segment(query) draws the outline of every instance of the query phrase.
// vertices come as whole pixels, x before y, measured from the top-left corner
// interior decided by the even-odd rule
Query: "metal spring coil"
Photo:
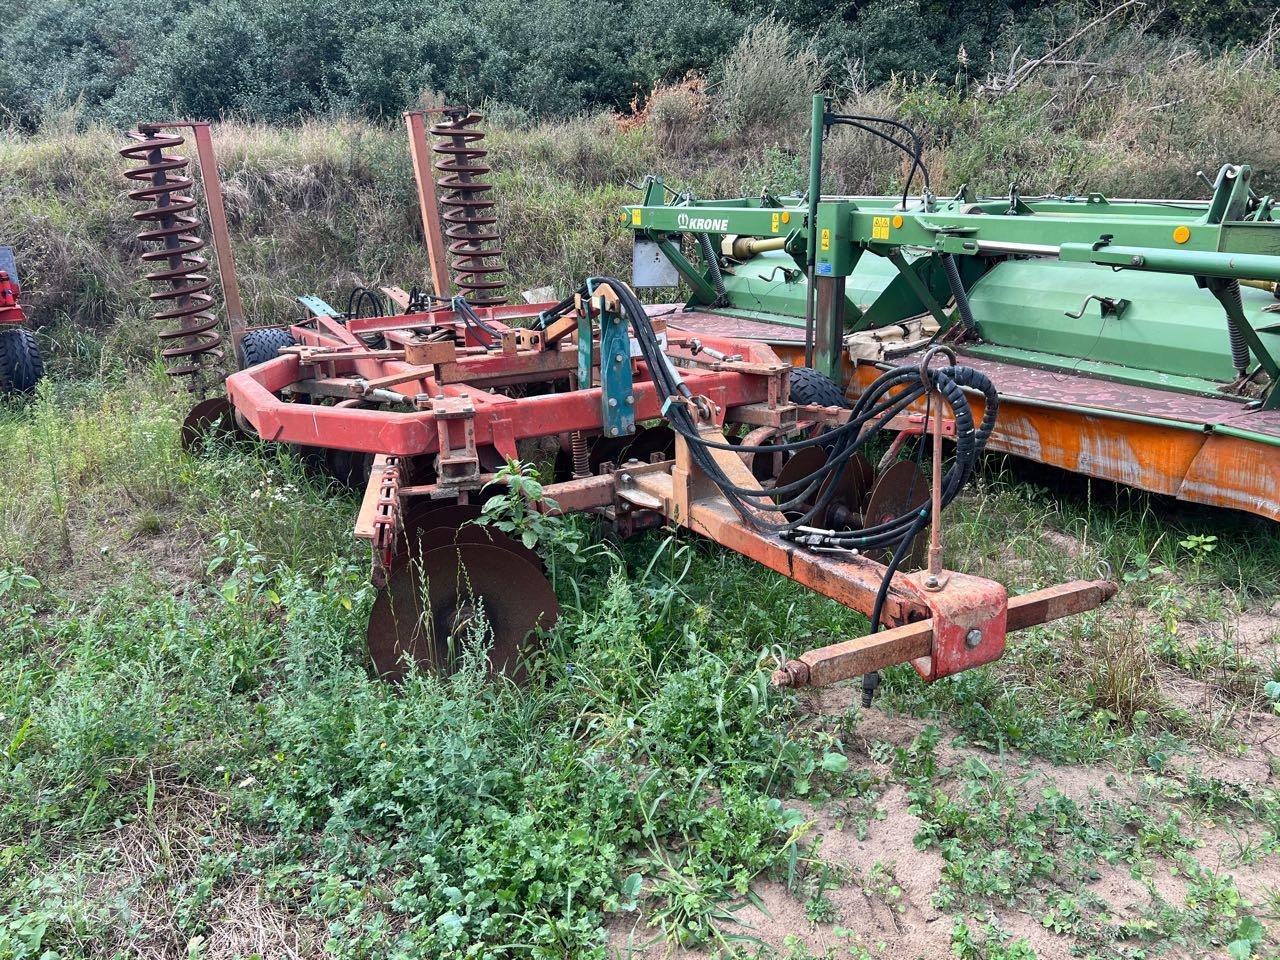
[[[198,235],[203,222],[191,213],[198,204],[190,192],[195,182],[183,173],[190,163],[186,157],[164,153],[185,143],[183,138],[144,125],[127,136],[137,142],[119,151],[123,157],[142,163],[126,171],[125,177],[144,185],[129,192],[129,198],[150,206],[133,214],[135,220],[156,224],[136,234],[140,243],[161,245],[140,255],[145,264],[163,264],[163,268],[147,272],[145,279],[163,287],[148,296],[157,306],[156,319],[166,325],[177,322],[158,334],[170,377],[196,376],[222,357],[222,339],[217,329],[219,321],[211,309],[215,299],[207,293],[212,282],[205,272],[207,261],[199,254],[206,242]],[[198,378],[192,382],[192,390],[199,388]]]
[[[477,145],[486,135],[474,127],[483,117],[477,112],[446,106],[443,119],[430,129],[437,142],[431,149],[440,158],[433,164],[440,175],[437,182],[442,194],[440,200],[454,282],[461,296],[474,306],[490,306],[506,303],[505,282],[500,275],[505,271],[493,210],[495,203],[491,196],[492,185],[483,179],[491,168],[483,161],[489,152]]]
[[[1243,335],[1229,317],[1227,326],[1233,365],[1239,377],[1245,377],[1248,373],[1250,362],[1250,349]],[[1239,281],[1233,279],[1228,283],[1224,292],[1235,312],[1236,316],[1244,317],[1242,296]]]

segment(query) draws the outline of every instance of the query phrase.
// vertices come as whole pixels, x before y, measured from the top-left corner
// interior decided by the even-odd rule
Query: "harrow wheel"
[[[455,670],[463,641],[483,622],[492,638],[489,659],[491,674],[502,674],[520,683],[525,679],[525,655],[536,643],[536,630],[551,628],[561,612],[554,593],[533,553],[498,531],[462,522],[479,514],[478,506],[454,505],[420,513],[411,521],[404,547],[375,601],[368,625],[367,640],[376,673],[389,681],[402,680],[411,663],[445,675]]]

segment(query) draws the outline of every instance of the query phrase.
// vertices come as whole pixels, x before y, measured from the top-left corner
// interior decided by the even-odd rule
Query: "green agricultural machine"
[[[1276,198],[1256,193],[1249,166],[1223,165],[1206,200],[1113,199],[1101,195],[976,197],[966,187],[947,199],[932,194],[918,136],[896,121],[834,113],[821,95],[813,103],[808,195],[700,200],[648,178],[642,203],[625,208],[621,217],[636,234],[636,285],[662,287],[682,279],[693,293],[677,321],[683,329],[768,342],[794,365],[816,368],[856,396],[888,367],[941,341],[998,385],[1002,406],[990,449],[1193,502],[1232,508],[1280,520],[1280,314],[1280,224],[1273,217]],[[907,185],[901,196],[832,196],[821,193],[823,139],[838,125],[859,129],[895,144],[911,161]]]

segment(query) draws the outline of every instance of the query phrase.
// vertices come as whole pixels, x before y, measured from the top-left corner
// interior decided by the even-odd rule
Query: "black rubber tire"
[[[829,378],[815,369],[806,367],[794,367],[790,374],[790,398],[793,403],[803,405],[836,406],[848,409],[849,404],[845,397],[843,389]]]
[[[30,330],[20,327],[0,332],[0,393],[13,394],[28,394],[34,391],[44,372],[43,360],[34,335]]]
[[[241,370],[275,358],[279,355],[279,350],[283,347],[295,345],[296,341],[289,329],[277,328],[262,328],[248,331],[241,340],[240,349]]]

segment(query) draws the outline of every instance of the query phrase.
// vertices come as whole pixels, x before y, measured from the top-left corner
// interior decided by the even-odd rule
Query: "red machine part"
[[[502,456],[516,458],[516,439],[552,436],[575,430],[599,431],[601,387],[516,398],[490,392],[490,387],[505,382],[550,380],[568,377],[576,367],[576,351],[566,344],[564,349],[517,348],[508,353],[485,350],[478,338],[457,348],[455,360],[422,366],[408,362],[404,349],[370,350],[360,336],[414,328],[455,322],[455,311],[429,313],[341,322],[330,317],[314,317],[314,325],[295,326],[292,333],[300,345],[270,362],[236,373],[226,379],[227,392],[237,411],[266,440],[403,457],[439,453],[442,421],[436,407],[450,419],[458,415],[458,401],[468,400],[475,447],[494,447]],[[685,381],[695,394],[707,396],[722,410],[768,400],[768,378],[727,370],[696,368],[684,371]],[[362,409],[349,405],[322,406],[287,402],[280,394],[301,381],[353,401],[373,390],[390,390],[418,408],[409,413]],[[637,421],[660,418],[662,403],[641,362],[636,362],[635,401]],[[531,318],[552,304],[478,309],[479,315],[502,333],[529,335],[506,326],[501,319]],[[723,344],[759,363],[768,363],[773,353],[763,344]],[[448,436],[458,443],[459,431],[451,425]]]
[[[8,270],[0,270],[0,325],[19,325],[25,322],[25,315],[19,303],[21,289],[16,279],[10,277]]]
[[[418,500],[466,502],[493,480],[491,452],[515,459],[518,441],[572,433],[601,434],[602,387],[527,392],[536,384],[577,380],[574,316],[537,330],[508,325],[535,317],[549,305],[476,307],[486,326],[482,336],[464,316],[450,310],[345,321],[319,315],[292,329],[297,345],[284,347],[279,357],[230,376],[226,387],[239,419],[268,440],[378,454],[355,534],[370,541],[377,555],[374,572],[396,570],[399,521]],[[923,574],[889,576],[880,632],[808,652],[782,665],[773,678],[779,685],[823,685],[911,661],[927,680],[939,679],[999,658],[1009,631],[1095,608],[1115,593],[1114,583],[1080,581],[1009,599],[1000,584],[934,567]],[[679,524],[853,609],[870,614],[888,569],[870,556],[816,552],[747,524],[693,460],[686,439],[677,437],[674,460],[623,463],[616,470],[548,486],[545,492],[560,514],[591,509],[613,518],[626,530],[637,513]],[[783,432],[848,414],[835,408],[797,407],[787,400],[785,366],[765,343],[702,337],[702,351],[694,351],[690,335],[670,326],[665,352],[694,396],[702,433],[723,445],[725,423]],[[632,360],[632,392],[637,422],[661,418],[664,404],[643,360]],[[759,485],[744,457],[727,445],[712,455],[733,484]],[[434,462],[432,483],[406,486],[404,467],[416,457]],[[954,432],[939,409],[937,422],[903,422],[915,431]],[[313,403],[292,402],[289,393],[305,394]],[[712,360],[708,346],[732,360]],[[517,385],[517,396],[494,390]]]
[[[943,589],[932,589],[927,586],[929,574],[921,572],[907,578],[930,609],[932,628],[931,650],[928,656],[914,659],[912,664],[923,679],[934,680],[997,660],[1003,655],[1007,626],[1008,595],[1003,585],[986,579],[950,572]]]

